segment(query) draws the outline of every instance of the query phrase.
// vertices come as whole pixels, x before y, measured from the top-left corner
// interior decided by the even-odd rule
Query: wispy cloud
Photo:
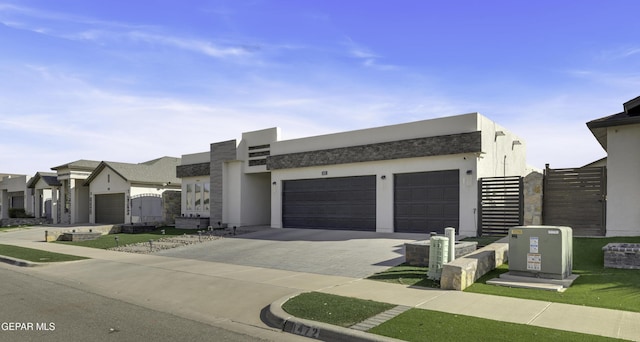
[[[219,59],[230,59],[247,56],[260,50],[258,46],[231,42],[221,43],[196,37],[174,35],[163,32],[163,28],[145,25],[134,25],[125,23],[99,20],[92,18],[77,16],[54,12],[45,11],[11,5],[0,5],[0,22],[9,27],[69,40],[93,42],[98,44],[111,43],[118,41],[126,41],[134,43],[142,43],[159,45],[192,52]]]
[[[398,66],[389,64],[380,63],[380,59],[382,59],[382,57],[374,53],[368,49],[361,46],[355,43],[351,38],[347,38],[346,45],[347,46],[349,55],[354,58],[361,60],[361,65],[365,67],[383,71],[393,70],[398,69]]]

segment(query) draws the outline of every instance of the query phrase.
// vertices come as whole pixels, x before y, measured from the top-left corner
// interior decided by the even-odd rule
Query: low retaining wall
[[[72,232],[70,233],[63,233],[59,238],[59,240],[64,241],[81,241],[94,240],[103,235],[99,232]]]
[[[442,275],[440,281],[441,289],[463,290],[474,283],[478,279],[485,274],[506,262],[508,259],[508,236],[500,240],[463,257],[448,263],[443,266]]]
[[[608,268],[631,269],[640,269],[640,243],[609,243],[601,249],[604,251],[604,267]]]
[[[202,217],[175,217],[175,227],[179,229],[207,229],[210,224],[210,219]],[[218,227],[213,227],[216,228]]]
[[[23,226],[44,225],[51,224],[53,220],[44,218],[6,218],[4,219],[0,219],[0,226],[4,227],[7,226]]]
[[[93,226],[73,227],[58,229],[54,229],[45,231],[44,237],[46,242],[57,241],[64,233],[83,232],[95,232],[99,233],[103,235],[120,233],[120,227],[116,225],[106,225],[104,226]]]
[[[430,240],[424,240],[422,241],[418,241],[405,243],[405,262],[411,266],[429,267]],[[457,259],[473,252],[477,249],[477,242],[456,241],[455,248],[455,258]]]

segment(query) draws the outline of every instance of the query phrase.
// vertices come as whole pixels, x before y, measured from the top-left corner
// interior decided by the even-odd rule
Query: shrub
[[[27,215],[27,214],[23,208],[9,208],[9,217],[12,218],[30,218],[33,216]]]

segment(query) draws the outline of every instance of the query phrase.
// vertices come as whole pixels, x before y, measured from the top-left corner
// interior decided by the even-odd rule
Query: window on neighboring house
[[[186,195],[186,210],[193,210],[193,184],[187,184]]]
[[[205,183],[204,186],[204,194],[203,192],[204,198],[204,211],[209,211],[210,209],[210,204],[209,206],[210,200],[210,185],[209,183]]]
[[[202,209],[202,185],[198,183],[196,183],[195,186],[195,210],[197,211],[201,211]]]

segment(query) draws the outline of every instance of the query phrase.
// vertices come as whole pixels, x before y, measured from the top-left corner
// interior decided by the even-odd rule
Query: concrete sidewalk
[[[316,327],[325,331],[322,336],[335,336],[350,340],[389,340],[378,336],[358,331],[302,320],[289,316],[281,310],[280,305],[289,298],[304,291],[317,291],[344,296],[367,299],[399,305],[556,329],[640,341],[640,313],[613,310],[436,289],[416,288],[370,280],[272,269],[150,255],[141,255],[34,241],[28,234],[15,234],[1,233],[0,242],[14,245],[88,257],[92,260],[53,264],[42,267],[21,268],[25,272],[38,276],[57,278],[103,295],[203,322],[227,326],[237,331],[250,330],[254,333],[264,331],[264,336],[278,340],[295,340],[298,336],[283,334],[277,329],[270,328],[260,318],[261,309],[270,306],[271,321],[281,324],[278,328],[284,328],[287,323],[296,333],[313,337],[314,331],[304,327]]]

